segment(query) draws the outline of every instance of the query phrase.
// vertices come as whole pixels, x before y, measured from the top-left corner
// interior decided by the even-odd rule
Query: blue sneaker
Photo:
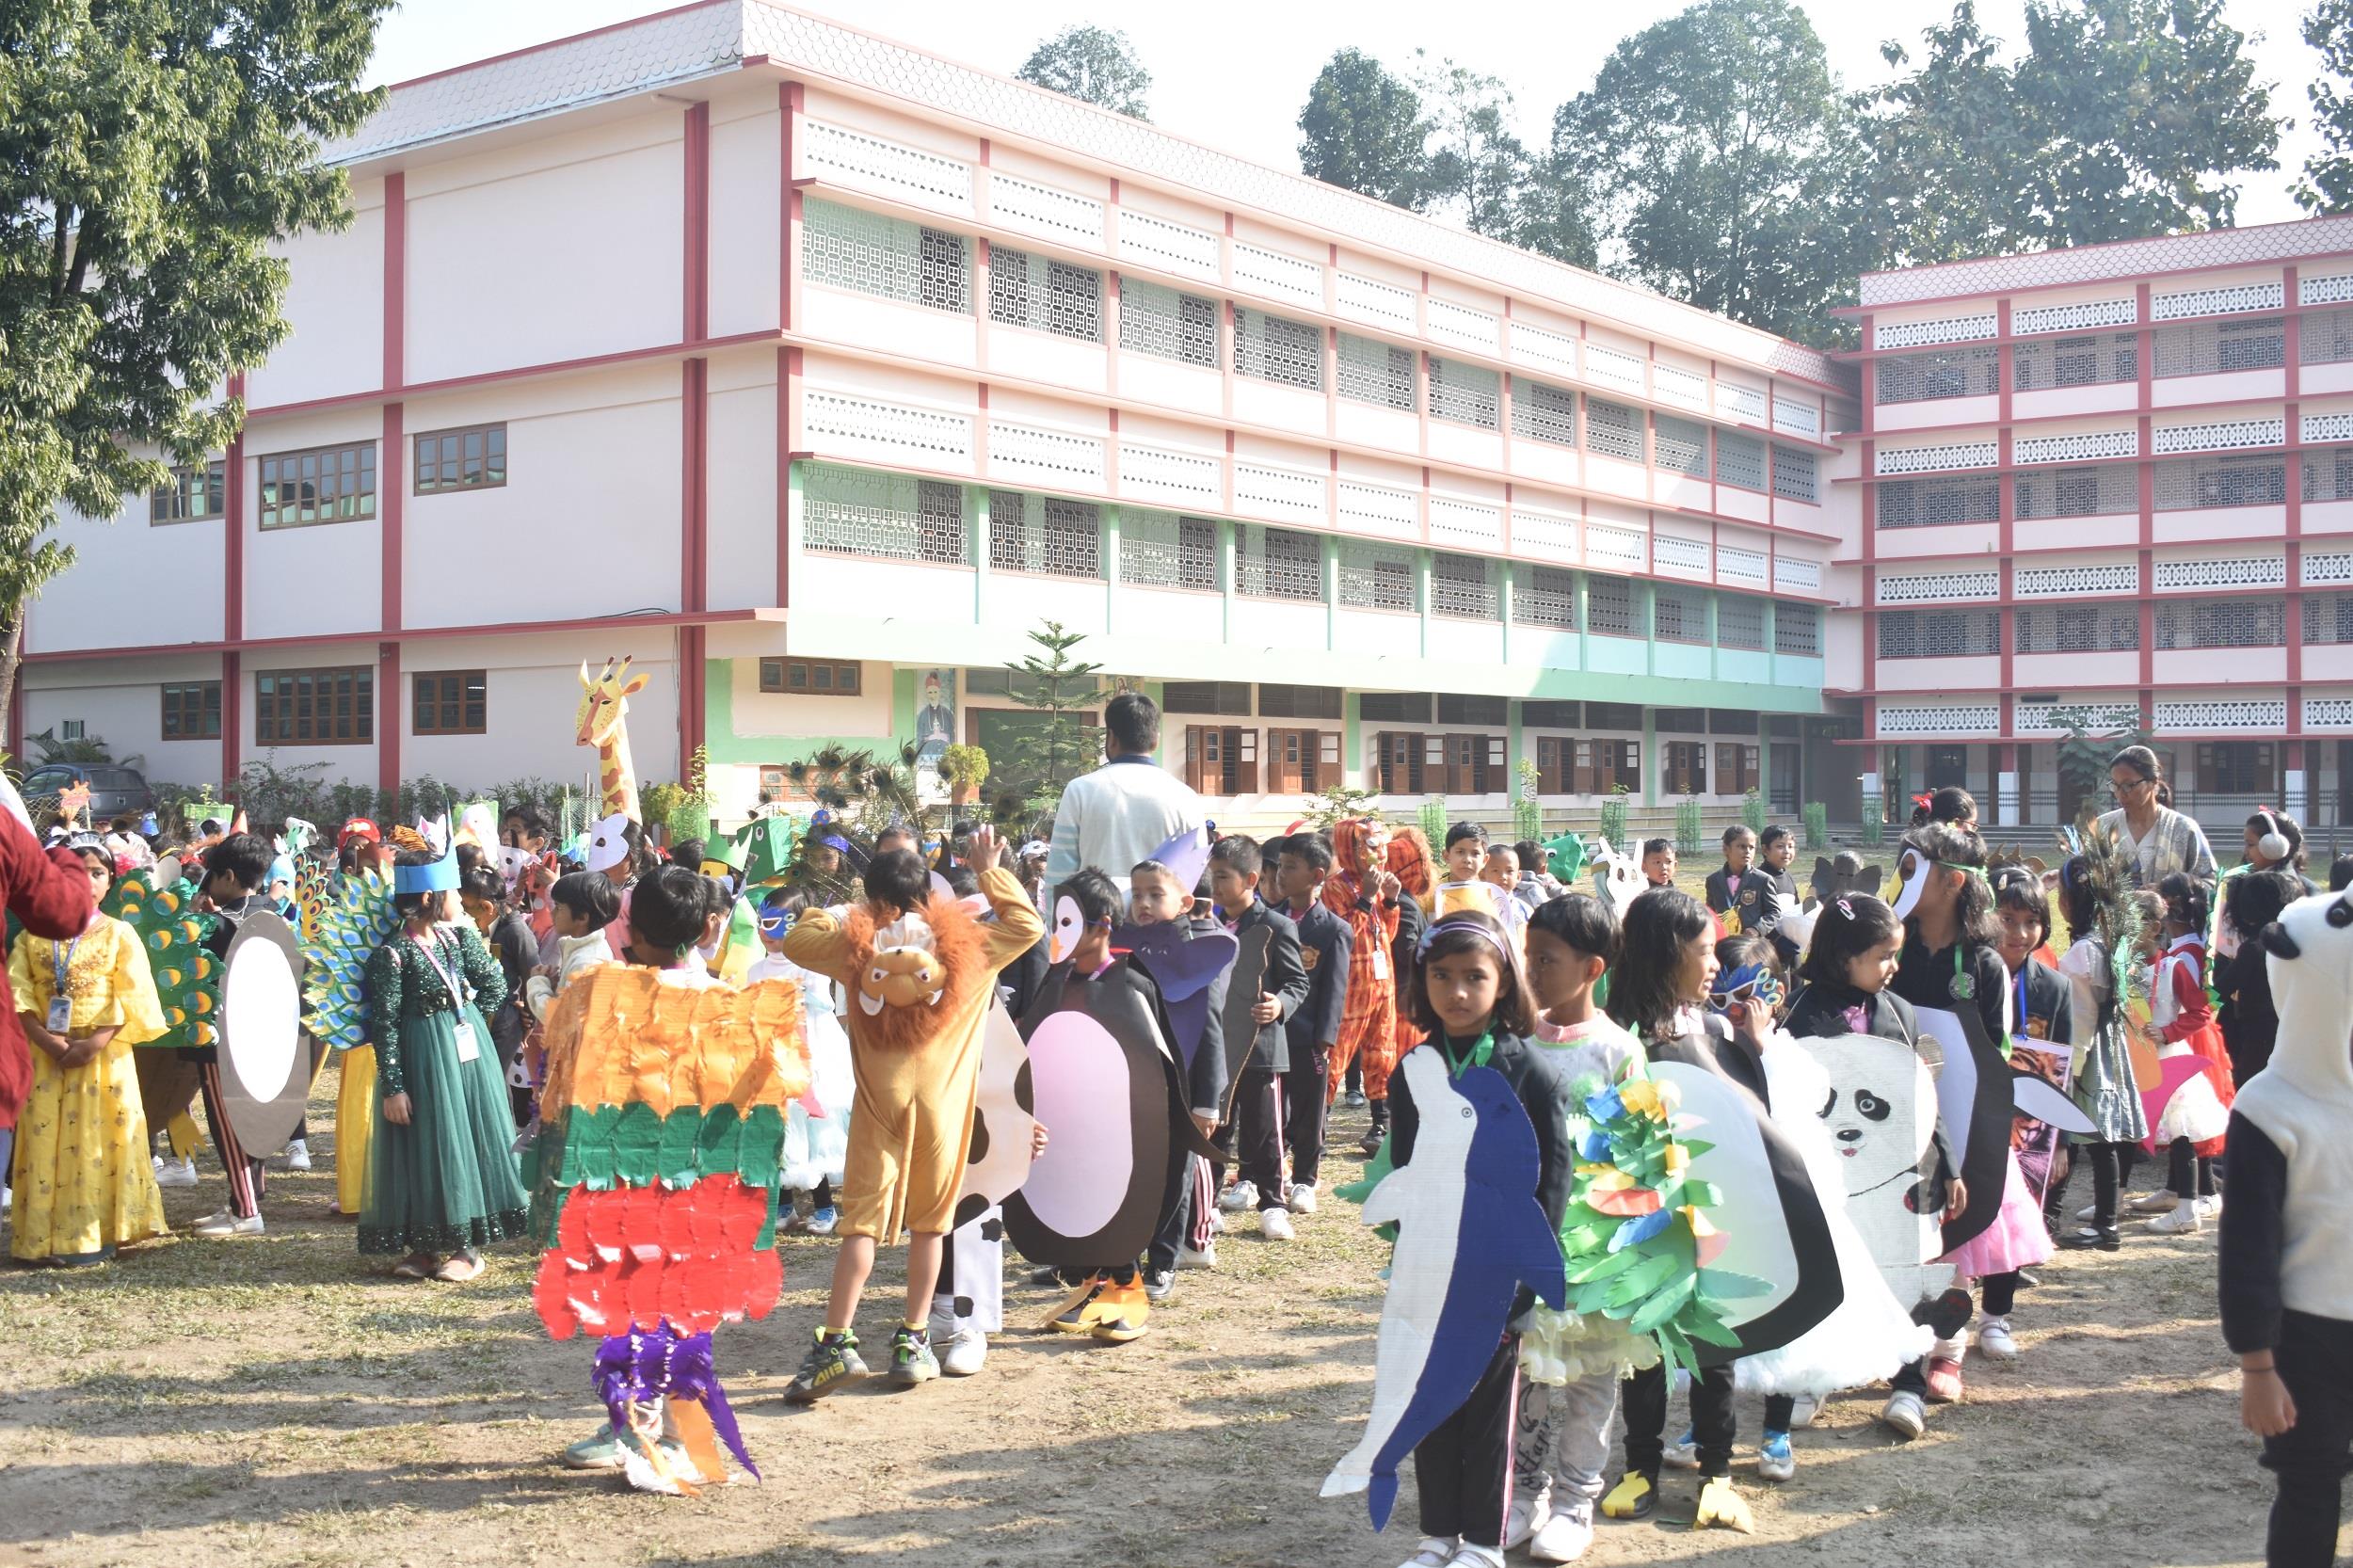
[[[1663,1447],[1662,1463],[1668,1467],[1683,1470],[1697,1470],[1701,1464],[1693,1430],[1688,1429],[1682,1435]]]
[[[835,1233],[839,1221],[838,1209],[831,1205],[812,1211],[806,1227],[808,1234],[819,1236],[826,1236]]]
[[[1795,1465],[1793,1449],[1788,1432],[1768,1430],[1762,1434],[1757,1465],[1757,1472],[1761,1480],[1773,1482],[1785,1482],[1794,1479]]]

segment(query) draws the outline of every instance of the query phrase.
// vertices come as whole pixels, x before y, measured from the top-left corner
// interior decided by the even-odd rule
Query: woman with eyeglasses
[[[2147,746],[2132,744],[2116,753],[2110,767],[2110,789],[2119,806],[2099,817],[2098,827],[2116,836],[2137,887],[2152,888],[2169,872],[2183,872],[2212,885],[2217,877],[2217,862],[2201,828],[2195,821],[2165,805],[2160,767],[2154,753]]]

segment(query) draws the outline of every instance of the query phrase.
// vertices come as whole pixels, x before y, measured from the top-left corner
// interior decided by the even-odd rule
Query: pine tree
[[[1099,699],[1096,679],[1100,664],[1072,660],[1071,653],[1085,634],[1066,630],[1060,622],[1047,620],[1028,636],[1042,650],[1006,667],[1013,676],[1013,698],[1038,717],[1035,723],[1023,726],[1014,736],[1003,775],[1025,790],[1031,810],[1040,813],[1051,812],[1067,782],[1092,769],[1100,754],[1100,740],[1090,714]]]

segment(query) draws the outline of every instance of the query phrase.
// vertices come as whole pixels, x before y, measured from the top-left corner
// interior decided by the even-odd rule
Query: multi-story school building
[[[2076,803],[2057,760],[2071,713],[2101,730],[2137,724],[2152,731],[2182,808],[2229,831],[2255,806],[2285,806],[2309,822],[2345,823],[2353,802],[2353,219],[2330,218],[1880,273],[1860,282],[1862,426],[1845,442],[1860,460],[1830,483],[1859,490],[1857,615],[1836,617],[1830,680],[1863,696],[1862,734],[1913,790],[1960,783],[1998,801],[1998,822],[2072,820]]]
[[[2041,822],[2056,814],[2052,711],[2138,705],[2200,795],[2267,795],[2353,778],[2326,732],[2353,733],[2353,553],[2302,546],[2341,513],[2333,441],[2352,433],[2353,231],[2339,219],[1866,278],[1857,364],[1019,83],[760,0],[712,0],[406,83],[333,158],[351,172],[355,221],[290,243],[289,341],[240,383],[250,414],[239,442],[106,522],[66,520],[81,562],[34,607],[15,729],[96,736],[171,782],[228,780],[254,759],[365,782],[579,777],[579,666],[626,653],[651,681],[632,702],[640,776],[673,778],[705,746],[720,814],[739,815],[823,743],[1002,745],[1030,718],[1007,668],[1048,619],[1085,634],[1076,655],[1156,696],[1168,714],[1161,760],[1237,815],[1284,815],[1335,781],[1497,812],[1524,784],[1564,809],[1611,794],[1858,812],[1861,775],[1963,781]]]

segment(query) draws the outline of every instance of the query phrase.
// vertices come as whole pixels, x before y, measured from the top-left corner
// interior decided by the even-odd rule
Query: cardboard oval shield
[[[1969,1197],[1961,1215],[1943,1226],[1943,1251],[1947,1254],[1986,1230],[1997,1217],[2005,1187],[2014,1098],[2011,1072],[2002,1052],[1986,1038],[1982,1018],[1973,1006],[1953,1010],[1914,1006],[1923,1041],[1933,1041],[1941,1051],[1942,1066],[1936,1080],[1937,1106]]]
[[[1050,972],[1021,1028],[1029,1052],[1033,1114],[1048,1130],[1048,1149],[1003,1204],[1006,1235],[1032,1263],[1093,1268],[1134,1257],[1144,1249],[1176,1193],[1188,1147],[1198,1142],[1188,1115],[1165,1013],[1150,977],[1121,960],[1092,980],[1073,983],[1066,966]]]
[[[1831,1094],[1819,1112],[1837,1157],[1849,1218],[1898,1302],[1908,1304],[1945,1288],[1952,1271],[1931,1263],[1943,1252],[1941,1217],[1929,1204],[1929,1182],[1934,1172],[1933,1136],[1937,1112],[1935,1078],[1915,1052],[1900,1041],[1852,1034],[1801,1042],[1829,1075]]]
[[[248,1153],[264,1156],[281,1149],[302,1118],[311,1079],[308,1047],[301,1029],[301,959],[295,933],[278,914],[264,910],[246,916],[225,954],[217,1024],[219,1070],[227,1117]]]
[[[962,1192],[954,1211],[953,1225],[960,1228],[1018,1190],[1032,1172],[1031,1149],[1036,1121],[1029,1049],[1005,1007],[994,1005],[984,1020],[981,1060],[976,1087],[975,1112]]]
[[[1727,1301],[1724,1324],[1741,1342],[1737,1348],[1695,1344],[1701,1363],[1711,1365],[1779,1348],[1818,1324],[1844,1301],[1844,1288],[1833,1238],[1801,1151],[1770,1121],[1761,1102],[1721,1072],[1691,1062],[1654,1061],[1648,1069],[1652,1078],[1673,1084],[1682,1098],[1673,1121],[1678,1135],[1713,1145],[1692,1158],[1692,1174],[1717,1186],[1722,1200],[1709,1214],[1725,1245],[1705,1266],[1765,1282],[1765,1292]]]

